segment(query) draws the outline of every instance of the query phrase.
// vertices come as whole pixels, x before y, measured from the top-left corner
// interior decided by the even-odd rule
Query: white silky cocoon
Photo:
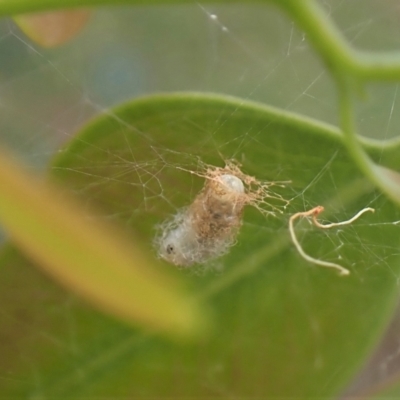
[[[169,262],[177,266],[188,267],[197,264],[202,264],[225,254],[235,242],[236,236],[242,222],[242,213],[245,203],[245,188],[242,180],[232,174],[224,174],[205,181],[205,186],[190,206],[180,210],[172,219],[162,224],[159,234],[155,241],[159,256]]]

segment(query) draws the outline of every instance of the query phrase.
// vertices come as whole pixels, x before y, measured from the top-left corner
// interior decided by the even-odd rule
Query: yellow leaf
[[[193,301],[185,294],[181,286],[172,277],[157,271],[152,262],[133,241],[128,239],[114,227],[101,224],[83,212],[82,208],[72,199],[65,196],[58,188],[49,186],[29,175],[5,155],[0,152],[0,221],[18,247],[46,272],[66,287],[87,299],[98,308],[131,324],[139,324],[153,331],[161,331],[178,336],[189,336],[198,335],[202,330],[202,317]]]

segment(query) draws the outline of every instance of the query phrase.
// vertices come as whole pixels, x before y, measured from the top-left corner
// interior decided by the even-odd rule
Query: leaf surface
[[[152,244],[157,225],[191,202],[205,182],[197,174],[202,163],[223,167],[225,160],[234,158],[241,163],[243,172],[266,181],[292,181],[283,188],[276,186],[271,188],[291,202],[284,212],[268,218],[250,207],[246,210],[237,245],[219,261],[201,273],[181,272],[191,286],[194,296],[207,303],[214,316],[214,331],[197,345],[170,343],[132,331],[100,315],[43,277],[10,248],[3,253],[0,271],[0,286],[2,342],[1,376],[10,376],[14,380],[4,381],[3,395],[19,393],[47,397],[70,398],[88,395],[175,398],[195,396],[203,398],[295,397],[299,398],[332,397],[340,391],[361,366],[386,326],[397,300],[399,269],[399,211],[362,176],[346,154],[338,131],[333,127],[258,104],[223,96],[187,93],[155,96],[130,102],[98,118],[82,129],[55,159],[51,167],[51,176],[82,199],[90,210],[97,209],[98,216],[120,223],[127,233],[139,238],[146,249],[156,257]],[[338,221],[348,219],[364,207],[375,207],[375,214],[366,214],[352,225],[329,231],[320,231],[304,221],[296,224],[296,232],[305,251],[314,257],[339,263],[352,271],[349,277],[339,277],[335,271],[311,265],[301,258],[290,241],[287,220],[293,213],[309,209],[318,205],[326,207],[321,220]],[[373,158],[389,169],[400,170],[399,143],[368,143],[364,144]]]

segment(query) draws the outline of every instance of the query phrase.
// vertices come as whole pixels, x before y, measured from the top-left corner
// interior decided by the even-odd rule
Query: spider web
[[[0,105],[2,140],[35,171],[42,172],[50,159],[90,117],[104,113],[113,116],[111,107],[131,98],[158,92],[193,91],[222,93],[258,101],[337,125],[335,87],[316,56],[310,50],[305,36],[277,10],[271,7],[236,5],[225,7],[194,2],[186,6],[116,8],[97,11],[89,25],[80,37],[60,49],[45,50],[32,43],[8,20],[0,24]],[[333,1],[322,2],[347,37],[355,46],[375,50],[400,48],[400,8],[396,1],[354,0],[350,3]],[[396,137],[400,120],[397,85],[372,85],[368,88],[371,99],[358,107],[357,116],[360,131],[364,136],[381,139]],[[190,154],[178,154],[183,161],[172,166],[167,159],[177,151],[152,142],[149,137],[148,142],[154,150],[154,158],[137,164],[122,158],[118,160],[141,175],[141,183],[138,187],[143,193],[142,211],[146,211],[153,197],[160,198],[175,212],[180,208],[167,194],[156,172],[165,168],[197,170],[202,161]],[[400,368],[400,343],[388,333],[388,338],[350,393],[355,393],[374,381],[378,381]],[[355,228],[350,226],[335,232],[318,232],[335,244],[333,254],[324,254],[327,258],[340,260],[342,247],[358,244],[368,253],[374,253],[373,245],[364,241]],[[327,179],[335,188],[338,184],[329,171],[331,159],[302,189],[291,189],[287,192],[289,200],[300,199],[305,210],[316,206],[308,200],[318,180]],[[76,350],[73,316],[69,318],[70,342],[66,344],[36,328],[45,339]],[[242,137],[236,139],[237,149],[230,157],[239,157],[241,147],[250,139],[245,132]],[[288,214],[284,212],[278,229],[286,229]],[[32,364],[32,373],[40,386],[40,374]],[[364,206],[373,206],[377,197],[371,196]],[[223,153],[223,148],[215,144],[215,154]],[[272,166],[277,176],[284,166]],[[398,254],[398,248],[389,248],[388,253]],[[212,132],[205,132],[206,138],[212,142]],[[0,377],[0,381],[14,378],[10,375]],[[259,226],[261,231],[275,227]],[[400,283],[400,277],[393,274],[393,279]],[[312,228],[301,225],[307,233]],[[148,180],[154,180],[150,191]],[[146,140],[146,133],[138,132]],[[253,221],[245,221],[250,227]],[[385,264],[385,259],[376,261]],[[21,353],[21,359],[28,357]]]

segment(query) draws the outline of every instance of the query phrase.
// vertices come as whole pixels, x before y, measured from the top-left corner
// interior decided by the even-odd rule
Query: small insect
[[[282,211],[275,207],[267,211],[259,205],[267,203],[266,198],[275,198],[287,203],[280,195],[274,194],[268,189],[273,185],[282,185],[282,182],[261,182],[254,178],[243,173],[237,163],[229,160],[224,168],[216,167],[208,167],[202,176],[206,179],[205,185],[191,205],[178,211],[174,217],[161,225],[160,233],[155,240],[155,245],[161,258],[177,266],[189,267],[195,264],[202,264],[219,257],[226,253],[231,246],[235,244],[237,235],[242,224],[243,210],[246,205],[251,205],[257,208],[264,214],[274,214],[276,210]]]

